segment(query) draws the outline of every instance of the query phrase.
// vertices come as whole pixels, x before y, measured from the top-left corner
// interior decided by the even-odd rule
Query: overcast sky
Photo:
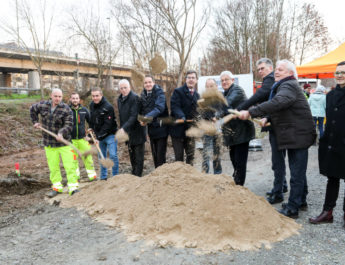
[[[343,24],[345,9],[345,0],[305,0],[308,2],[314,3],[323,17],[334,43],[329,47],[331,51],[341,43],[345,41],[345,32]],[[55,16],[60,24],[65,18],[61,15],[64,14],[63,10],[68,10],[74,5],[91,5],[98,6],[103,14],[105,19],[110,15],[106,8],[109,0],[47,0],[51,3],[54,3],[55,9]],[[15,23],[14,17],[10,14],[15,14],[15,0],[0,0],[0,23],[4,21],[12,21]],[[59,43],[60,36],[65,37],[61,29],[57,29],[54,33],[54,41],[59,44],[55,47],[64,47],[63,44]],[[200,44],[196,46],[193,54],[200,54],[204,46]],[[0,42],[10,41],[11,37],[1,34]],[[30,3],[38,2],[41,0],[29,0]],[[207,1],[199,0],[201,2],[205,2]],[[220,5],[219,1],[216,5]],[[71,51],[73,55],[75,51]],[[71,50],[68,47],[67,50]]]

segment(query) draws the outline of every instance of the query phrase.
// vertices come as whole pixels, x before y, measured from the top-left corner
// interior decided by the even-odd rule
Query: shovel
[[[194,122],[194,120],[189,120],[177,119],[173,117],[169,116],[170,117],[166,117],[159,119],[158,119],[160,123],[168,125],[175,125],[179,124],[188,123]]]
[[[104,167],[109,168],[113,167],[114,164],[112,160],[108,158],[104,158],[103,154],[100,149],[99,145],[95,138],[94,133],[94,132],[90,130],[91,131],[89,131],[93,141],[94,141],[96,147],[100,156],[101,157],[100,162]]]
[[[232,109],[228,109],[228,112],[237,116],[241,115],[240,114],[240,112],[236,110]],[[254,122],[255,122],[260,125],[261,123],[260,119],[254,118],[250,118],[248,119]],[[264,127],[270,126],[272,124],[269,122],[267,123],[266,123]]]
[[[74,150],[75,150],[80,157],[82,157],[82,155],[79,150],[80,149],[78,149],[71,143],[64,139],[61,139],[63,140],[59,140],[64,144],[69,146]],[[37,127],[46,133],[56,138],[57,137],[59,137],[56,134],[40,126],[41,127]]]
[[[152,122],[153,121],[153,117],[149,117],[141,115],[138,115],[137,120],[140,122],[144,122],[142,123],[148,124]]]

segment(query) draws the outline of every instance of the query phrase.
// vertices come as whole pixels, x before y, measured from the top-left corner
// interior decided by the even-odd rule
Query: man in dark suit
[[[178,124],[171,126],[170,133],[176,161],[184,161],[184,151],[186,154],[186,163],[193,165],[195,149],[195,140],[192,138],[186,136],[185,131],[190,128],[191,124],[190,120],[194,120],[198,117],[197,108],[197,101],[200,97],[196,89],[198,79],[196,71],[192,70],[188,70],[186,74],[186,83],[182,86],[175,89],[171,98],[171,116],[174,118],[183,120],[183,124]]]

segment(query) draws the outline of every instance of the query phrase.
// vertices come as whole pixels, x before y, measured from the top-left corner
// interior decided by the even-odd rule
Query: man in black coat
[[[197,111],[197,101],[200,97],[196,89],[198,79],[197,78],[197,73],[193,70],[189,70],[186,74],[186,83],[181,87],[175,89],[171,98],[171,116],[176,119],[185,121],[181,124],[177,124],[170,127],[170,133],[176,161],[184,161],[184,151],[186,154],[186,163],[193,165],[195,149],[195,142],[194,138],[188,137],[186,136],[185,131],[190,128],[192,122],[190,121],[197,119],[198,114]]]
[[[282,208],[279,212],[284,215],[293,218],[297,218],[299,209],[301,205],[306,204],[307,188],[307,181],[306,174],[308,158],[308,149],[314,142],[316,137],[316,133],[309,105],[296,79],[297,75],[296,69],[294,64],[287,60],[282,60],[277,62],[275,73],[275,83],[271,89],[269,100],[255,107],[250,108],[249,111],[241,111],[240,119],[246,119],[250,117],[265,117],[269,115],[271,119],[272,128],[276,136],[277,144],[279,150],[286,149],[288,154],[290,173],[290,194],[288,203],[282,204]],[[267,117],[262,120],[263,124],[267,122]]]
[[[316,224],[323,223],[333,223],[333,208],[335,207],[339,192],[340,184],[340,179],[345,179],[345,125],[344,121],[345,113],[345,61],[341,61],[336,68],[335,77],[337,84],[336,88],[327,94],[326,99],[326,127],[324,133],[319,142],[319,161],[320,173],[328,177],[325,199],[322,212],[319,216],[309,219],[310,223]],[[345,196],[343,208],[345,222]]]
[[[92,102],[90,104],[90,114],[91,116],[89,125],[94,132],[99,142],[99,146],[101,150],[104,157],[107,157],[107,152],[109,152],[109,157],[114,163],[112,170],[112,176],[118,175],[118,169],[119,165],[117,153],[117,143],[114,138],[114,135],[117,129],[116,119],[113,106],[106,100],[101,89],[97,87],[92,89],[91,94],[92,98]],[[101,171],[100,180],[107,180],[107,168],[101,165]]]
[[[118,106],[120,121],[121,130],[128,134],[129,138],[128,145],[129,154],[132,167],[132,174],[140,177],[142,176],[144,159],[144,146],[146,138],[145,132],[145,128],[141,126],[137,119],[139,107],[139,96],[131,91],[130,85],[128,80],[123,79],[119,81],[119,89],[121,94],[118,99]]]
[[[263,127],[263,131],[269,130],[269,139],[271,147],[271,153],[272,169],[274,172],[274,179],[273,186],[272,190],[266,193],[269,197],[266,199],[272,204],[282,202],[284,199],[282,194],[288,191],[286,179],[286,170],[285,163],[286,149],[278,150],[276,138],[274,132],[270,126],[266,126],[268,127]],[[274,83],[274,79],[273,64],[271,60],[267,58],[260,58],[256,63],[258,74],[263,78],[263,82],[261,88],[250,98],[239,105],[237,109],[240,110],[246,110],[252,106],[263,102],[268,101],[271,89]],[[279,181],[283,178],[283,182]]]
[[[168,127],[156,118],[168,117],[168,109],[166,103],[166,98],[163,90],[159,85],[155,84],[153,76],[147,75],[144,79],[144,88],[142,92],[140,97],[140,101],[139,114],[152,119],[151,123],[139,122],[143,126],[147,126],[151,149],[155,167],[156,168],[160,166],[166,162],[166,154],[168,131]]]
[[[255,135],[255,129],[253,123],[250,121],[245,121],[234,119],[227,123],[223,126],[223,130],[224,144],[230,149],[229,152],[230,157],[234,170],[233,176],[234,180],[237,185],[244,185],[246,176],[246,170],[248,154],[248,149],[250,140],[254,139]],[[234,83],[234,78],[233,74],[229,71],[224,71],[220,74],[221,84],[224,91],[224,96],[228,104],[225,108],[225,112],[227,112],[227,108],[236,109],[238,105],[245,101],[247,98],[244,91],[241,87]]]

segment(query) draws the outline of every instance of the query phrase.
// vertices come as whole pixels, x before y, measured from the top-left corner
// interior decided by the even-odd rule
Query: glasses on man
[[[262,68],[258,68],[257,71],[259,72],[264,70],[266,68],[264,67],[260,67]]]
[[[337,71],[333,74],[336,76],[345,76],[345,71]]]

